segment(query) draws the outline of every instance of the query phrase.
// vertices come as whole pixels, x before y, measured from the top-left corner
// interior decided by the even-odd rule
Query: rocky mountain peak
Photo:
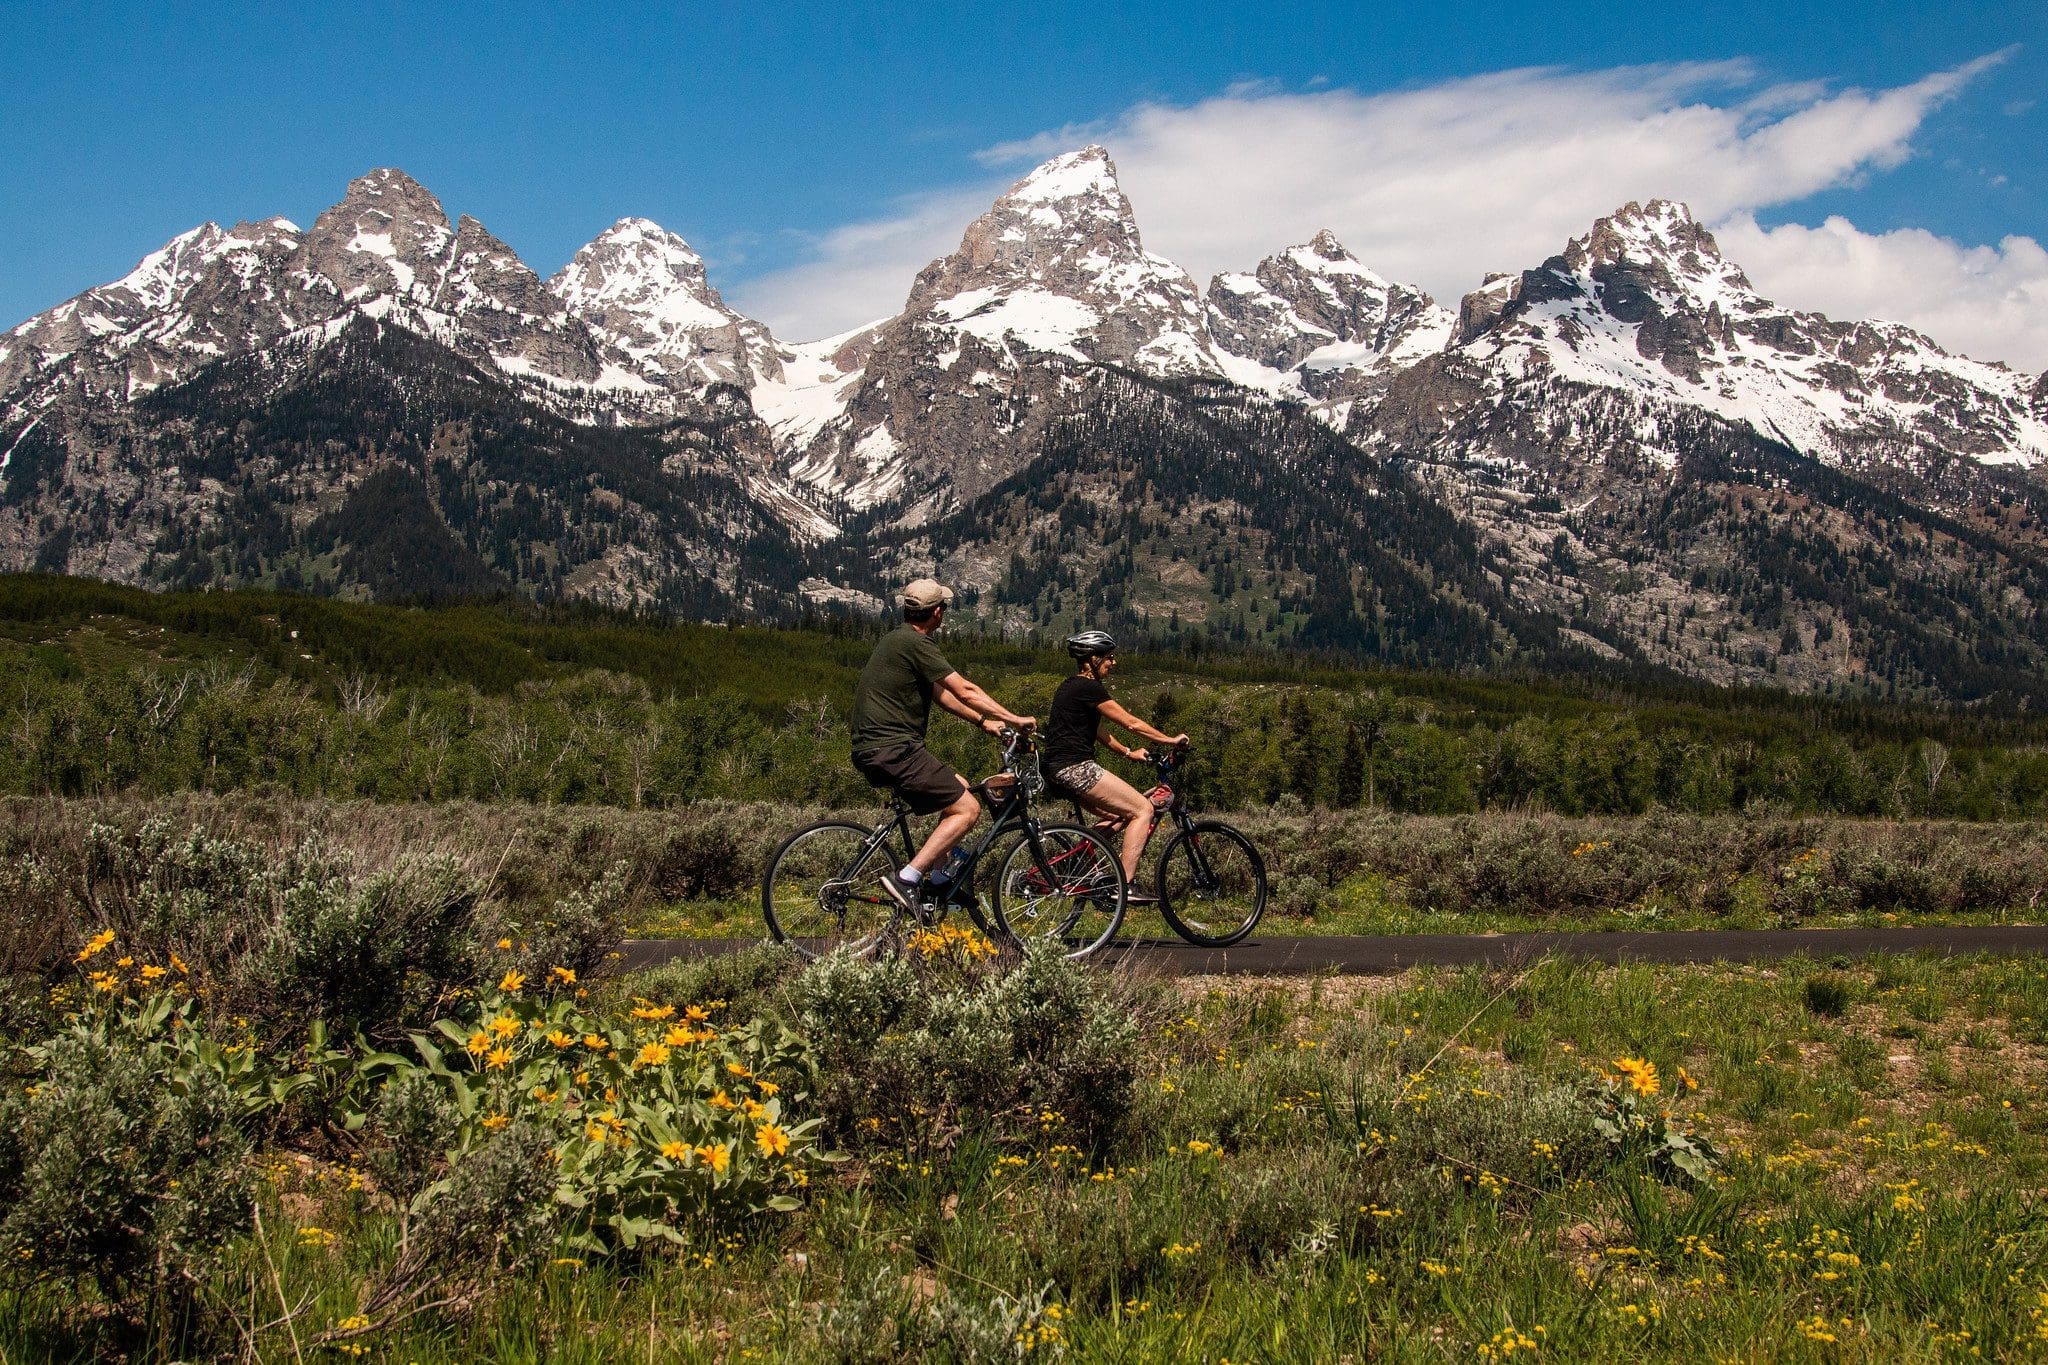
[[[1611,215],[1597,220],[1586,236],[1571,240],[1561,256],[1574,270],[1587,271],[1623,266],[1658,267],[1674,282],[1684,279],[1709,280],[1730,289],[1748,291],[1751,287],[1740,268],[1725,260],[1712,234],[1696,220],[1686,203],[1659,199],[1642,206],[1632,201]]]
[[[564,299],[575,299],[589,305],[644,298],[682,288],[699,298],[710,292],[704,261],[682,237],[645,218],[622,217],[581,249],[549,282],[549,288]]]
[[[386,212],[394,217],[437,221],[445,228],[449,221],[439,200],[423,185],[402,170],[395,168],[376,168],[352,180],[334,210]]]
[[[304,239],[311,268],[335,283],[346,303],[389,294],[402,301],[426,302],[434,293],[456,232],[437,198],[401,170],[377,169],[351,182],[342,200],[320,214]],[[424,297],[414,298],[415,285],[421,285]]]
[[[769,329],[733,311],[709,282],[704,261],[682,237],[643,217],[621,218],[584,247],[548,282],[547,289],[592,331],[623,354],[631,368],[668,387],[695,387],[717,382],[748,386],[778,376],[781,363]]]
[[[1105,148],[1092,146],[1053,158],[1017,182],[966,229],[959,250],[930,264],[917,277],[902,317],[909,325],[972,338],[985,344],[1133,364],[1156,373],[1216,372],[1197,286],[1179,265],[1145,252],[1131,207]]]
[[[1330,229],[1325,228],[1318,231],[1307,244],[1307,248],[1322,258],[1330,260],[1350,260],[1355,259]]]
[[[1051,159],[1017,182],[967,229],[957,252],[931,264],[918,278],[905,311],[916,312],[970,289],[1035,282],[1066,295],[1097,293],[1109,277],[1136,266],[1140,275],[1150,274],[1152,263],[1144,252],[1131,205],[1122,192],[1105,148],[1093,146]]]
[[[1210,332],[1220,347],[1275,371],[1293,372],[1304,390],[1313,397],[1358,396],[1360,372],[1381,370],[1393,358],[1405,364],[1440,349],[1448,337],[1453,319],[1421,290],[1386,281],[1364,265],[1326,228],[1306,242],[1265,258],[1253,274],[1220,274],[1212,282],[1208,298]]]

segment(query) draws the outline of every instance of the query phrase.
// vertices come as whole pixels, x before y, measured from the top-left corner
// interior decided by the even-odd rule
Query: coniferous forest
[[[835,618],[792,629],[674,622],[567,604],[540,606],[514,599],[425,607],[362,604],[264,591],[156,594],[79,579],[13,575],[0,584],[0,790],[24,796],[258,790],[298,796],[400,800],[476,799],[659,808],[711,797],[860,805],[875,799],[844,762],[852,685],[881,622]],[[2048,813],[2048,726],[2025,711],[1828,701],[1619,675],[1566,677],[1345,667],[1305,654],[1231,653],[1205,643],[1182,651],[1126,652],[1117,694],[1140,715],[1194,737],[1203,805],[1237,810],[1280,802],[1437,815],[1490,810],[1600,815],[1651,811],[2009,819]],[[1011,705],[1042,712],[1066,665],[1054,636],[1023,644],[949,635],[941,639],[954,663]],[[988,767],[994,751],[967,727],[936,720],[934,747],[966,771]]]

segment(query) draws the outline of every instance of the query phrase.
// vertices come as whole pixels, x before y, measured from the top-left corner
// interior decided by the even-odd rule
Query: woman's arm
[[[1169,735],[1137,717],[1112,699],[1101,703],[1097,709],[1102,718],[1144,738],[1160,743],[1173,744],[1184,744],[1188,738],[1185,734]],[[1107,727],[1098,727],[1098,738],[1122,755],[1131,756],[1141,752],[1122,746],[1109,735]]]

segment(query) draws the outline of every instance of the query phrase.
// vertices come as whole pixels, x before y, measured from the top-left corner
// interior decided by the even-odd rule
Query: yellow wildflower
[[[491,1040],[488,1034],[480,1030],[472,1035],[465,1046],[465,1050],[474,1056],[481,1056],[491,1048]]]
[[[585,1034],[582,1040],[584,1047],[594,1051],[602,1051],[608,1048],[609,1042],[595,1033]]]
[[[553,1046],[559,1049],[567,1048],[576,1041],[574,1037],[558,1029],[549,1032],[546,1036],[547,1041]]]
[[[576,981],[576,974],[574,970],[563,966],[556,966],[550,969],[549,977],[561,985],[573,985]]]
[[[502,1014],[491,1020],[488,1028],[500,1038],[508,1037],[519,1031],[520,1025],[518,1020],[510,1014]]]
[[[730,1165],[731,1151],[725,1143],[711,1146],[698,1148],[700,1158],[716,1174],[723,1174]]]
[[[501,1113],[494,1113],[481,1120],[481,1126],[488,1130],[496,1130],[507,1126],[510,1121],[509,1116]]]
[[[724,1089],[720,1089],[707,1101],[712,1108],[722,1110],[729,1110],[739,1107],[736,1103],[728,1097],[727,1093]]]
[[[632,1018],[647,1021],[659,1021],[672,1017],[675,1012],[673,1007],[666,1005],[658,1006],[642,998],[630,1012]]]
[[[108,947],[115,941],[116,933],[109,929],[101,931],[90,938],[73,960],[84,963]]]
[[[499,1046],[490,1050],[486,1057],[487,1066],[491,1069],[502,1069],[508,1066],[513,1059],[513,1054],[509,1048]]]
[[[687,1161],[695,1151],[689,1144],[673,1140],[663,1144],[660,1150],[661,1156],[667,1159],[680,1162]]]
[[[635,1060],[635,1066],[659,1066],[667,1063],[672,1051],[667,1045],[660,1043],[648,1043],[639,1050]]]
[[[789,1146],[789,1140],[786,1132],[771,1122],[761,1125],[756,1132],[755,1139],[757,1147],[763,1155],[781,1155],[787,1153]]]
[[[1659,1093],[1660,1084],[1655,1065],[1646,1058],[1620,1057],[1614,1063],[1614,1075],[1616,1079],[1625,1080],[1637,1095],[1647,1097]]]
[[[499,991],[510,994],[517,993],[523,988],[526,978],[524,974],[516,970],[510,970],[504,974],[499,984]]]

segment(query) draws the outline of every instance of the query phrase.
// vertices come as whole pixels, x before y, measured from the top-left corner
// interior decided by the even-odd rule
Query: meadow
[[[2047,967],[2035,959],[1796,958],[1766,967],[1604,967],[1553,960],[1385,978],[1163,983],[1000,949],[958,929],[914,937],[886,961],[804,964],[771,947],[626,975],[611,950],[629,935],[759,936],[755,879],[782,833],[830,811],[877,812],[835,749],[858,634],[688,628],[480,607],[409,611],[247,593],[156,597],[62,580],[0,580],[0,1103],[0,1360],[656,1360],[2025,1359],[2048,1355]],[[1195,796],[1258,840],[1274,879],[1265,933],[2035,921],[2048,879],[2047,768],[2030,718],[1695,694],[1653,683],[1488,680],[1190,656],[1128,684],[1202,738]],[[1021,696],[1051,689],[1044,660],[1008,644],[962,641],[960,657]]]
[[[198,965],[159,916],[88,939],[53,993],[11,996],[0,1132],[1,1349],[7,1359],[749,1360],[1024,1359],[2021,1359],[2048,1351],[2048,1140],[2040,1113],[2048,1032],[2048,968],[2033,960],[1793,962],[1768,968],[1600,968],[1542,959],[1509,971],[1418,972],[1394,979],[1150,985],[1044,958],[1006,959],[967,934],[929,935],[889,962],[798,965],[773,948],[616,980],[540,963],[531,938],[476,939],[461,986],[333,995],[312,961],[262,969]],[[368,1031],[363,1041],[300,1032],[311,1007]]]

